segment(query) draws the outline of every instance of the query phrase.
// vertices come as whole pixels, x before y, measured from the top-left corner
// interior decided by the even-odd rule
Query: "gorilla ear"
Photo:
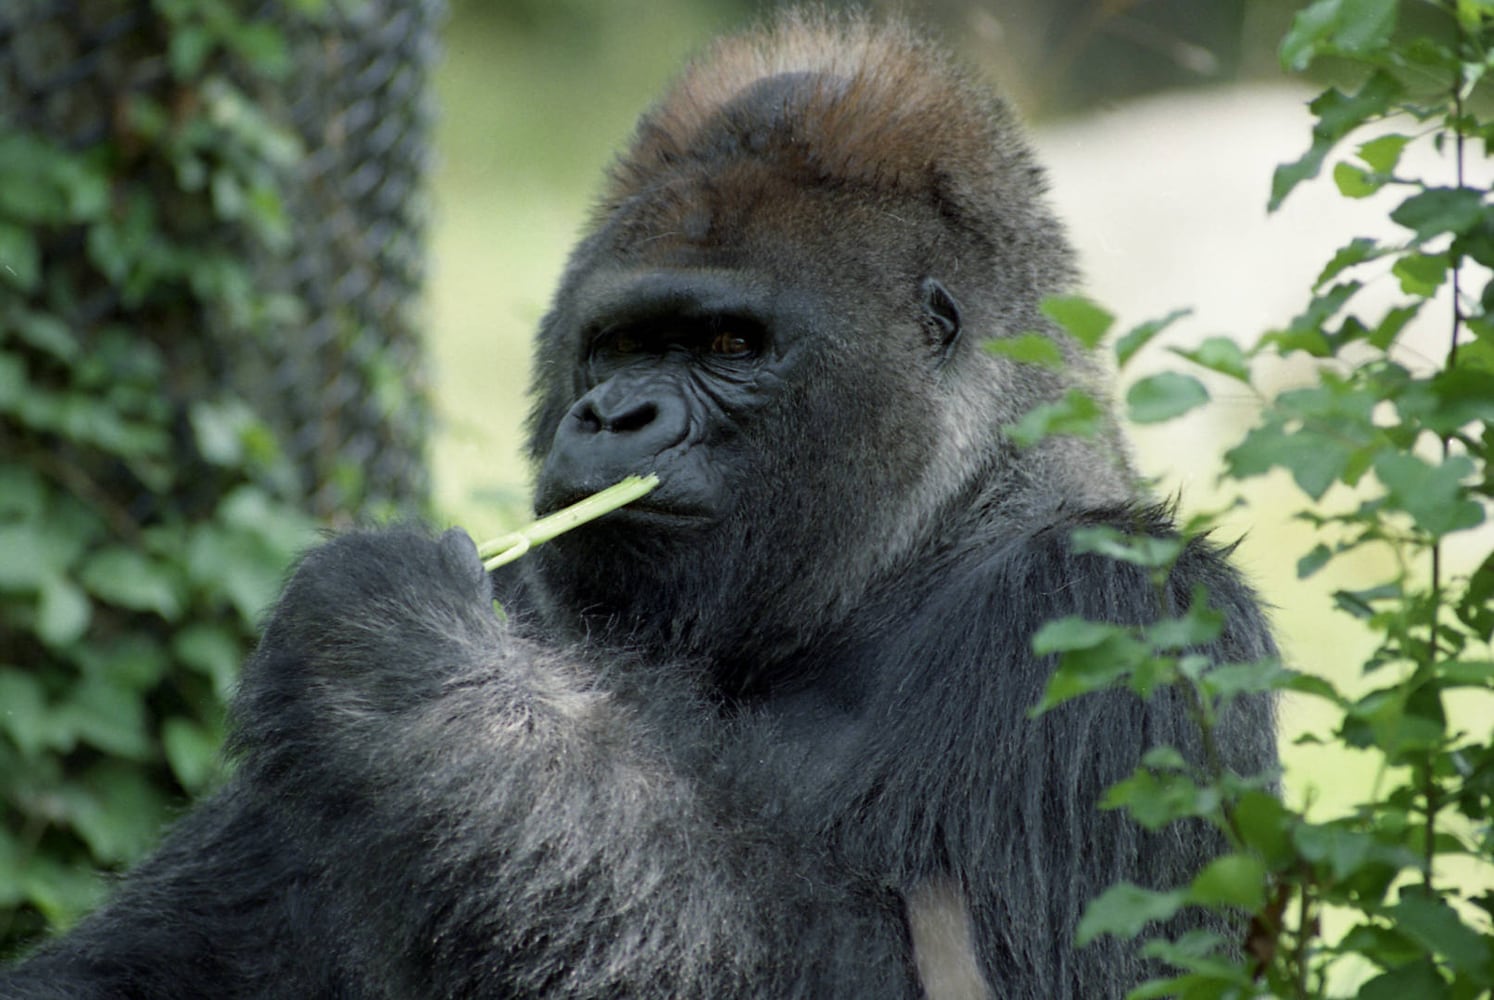
[[[934,277],[925,277],[921,283],[922,305],[931,345],[939,351],[941,361],[949,358],[961,332],[961,312],[959,304],[943,285]]]

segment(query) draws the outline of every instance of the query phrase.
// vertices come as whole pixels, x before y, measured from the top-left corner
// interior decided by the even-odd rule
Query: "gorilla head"
[[[1002,427],[1077,382],[1093,389],[1087,360],[1070,347],[1064,376],[998,359],[982,348],[987,339],[1049,327],[1037,304],[1068,286],[1074,272],[1063,234],[1044,202],[1044,181],[1007,109],[909,31],[789,15],[764,34],[727,39],[687,70],[643,121],[616,165],[589,232],[576,250],[539,339],[529,449],[540,468],[536,505],[542,514],[632,473],[656,472],[662,485],[642,502],[537,554],[543,591],[589,632],[735,660],[780,656],[818,621],[831,621],[914,555],[964,533],[972,508],[999,522],[1022,523],[1062,503],[1085,506],[1123,500],[1131,486],[1119,444],[1054,440],[1025,453],[1003,442]]]

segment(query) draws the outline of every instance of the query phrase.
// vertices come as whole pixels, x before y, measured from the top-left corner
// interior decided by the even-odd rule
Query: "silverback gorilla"
[[[1043,197],[1043,178],[1008,111],[901,24],[792,13],[758,33],[719,42],[647,113],[617,164],[538,335],[529,444],[542,514],[633,473],[657,472],[662,484],[640,502],[548,544],[490,580],[465,534],[401,529],[345,535],[306,555],[274,608],[232,708],[234,772],[226,788],[183,819],[101,910],[0,977],[5,998],[910,997],[1115,998],[1149,972],[1134,946],[1106,939],[1076,950],[1073,935],[1085,902],[1116,881],[1176,885],[1221,848],[1202,826],[1147,831],[1095,803],[1153,744],[1194,745],[1182,699],[1101,693],[1029,719],[1053,664],[1030,652],[1033,631],[1062,614],[1140,623],[1158,615],[1157,593],[1142,570],[1071,549],[1070,529],[1086,523],[1173,530],[1136,485],[1117,434],[1016,448],[1002,430],[1032,408],[1098,377],[1085,355],[1053,330],[1069,361],[1062,373],[993,356],[985,341],[1050,327],[1038,301],[1071,286],[1072,257]],[[1257,602],[1213,546],[1195,541],[1175,566],[1162,603],[1176,612],[1202,584],[1228,622],[1209,655],[1224,663],[1270,656],[1273,644]],[[1228,765],[1253,774],[1274,763],[1271,707],[1264,700],[1239,704],[1222,733]]]

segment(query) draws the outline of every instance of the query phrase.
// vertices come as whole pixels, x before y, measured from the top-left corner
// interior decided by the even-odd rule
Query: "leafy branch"
[[[1366,136],[1330,173],[1342,196],[1361,199],[1390,188],[1404,193],[1388,216],[1406,235],[1394,241],[1359,237],[1342,246],[1312,282],[1306,309],[1247,349],[1220,337],[1174,355],[1251,388],[1264,404],[1254,424],[1225,456],[1225,478],[1239,481],[1279,469],[1289,472],[1304,501],[1298,513],[1321,537],[1296,563],[1303,579],[1360,548],[1375,547],[1391,555],[1388,575],[1334,594],[1335,606],[1379,639],[1361,671],[1370,689],[1351,696],[1325,678],[1276,663],[1206,664],[1190,652],[1210,640],[1206,594],[1148,627],[1122,626],[1072,619],[1049,623],[1034,645],[1060,662],[1039,711],[1093,691],[1124,686],[1144,698],[1162,686],[1178,686],[1193,707],[1205,752],[1192,763],[1174,748],[1156,748],[1104,801],[1152,829],[1189,818],[1207,820],[1224,834],[1230,850],[1184,886],[1161,889],[1117,885],[1094,901],[1080,929],[1081,944],[1101,934],[1142,937],[1185,906],[1215,908],[1246,915],[1240,940],[1152,940],[1145,949],[1178,973],[1138,988],[1132,997],[1487,998],[1494,994],[1494,736],[1486,713],[1494,698],[1494,563],[1485,526],[1494,500],[1494,429],[1494,205],[1466,176],[1470,143],[1494,144],[1483,82],[1494,62],[1494,4],[1485,0],[1316,0],[1300,11],[1280,50],[1284,67],[1299,72],[1326,58],[1361,70],[1357,87],[1328,89],[1309,105],[1315,119],[1308,151],[1275,173],[1269,207],[1278,208],[1296,187],[1317,177],[1352,136]],[[1378,756],[1383,779],[1373,798],[1336,817],[1316,821],[1271,791],[1276,775],[1234,775],[1209,750],[1212,731],[1232,698],[1259,692],[1320,700],[1337,714],[1333,731],[1303,739]],[[1137,381],[1126,397],[1133,420],[1174,419],[1208,402],[1207,388],[1190,374],[1166,372]],[[1396,359],[1415,321],[1429,323],[1437,295],[1450,298],[1445,352],[1418,370]],[[1256,360],[1302,354],[1319,362],[1313,384],[1269,396],[1253,385]],[[1181,548],[1167,539],[1110,537],[1103,549],[1164,579]],[[1451,158],[1451,186],[1414,175],[1404,153],[1425,144]],[[1123,368],[1166,323],[1146,324],[1115,341],[1117,360]],[[1377,312],[1364,311],[1363,289],[1391,281],[1400,298]],[[1425,35],[1398,30],[1403,8],[1437,17],[1440,28]]]

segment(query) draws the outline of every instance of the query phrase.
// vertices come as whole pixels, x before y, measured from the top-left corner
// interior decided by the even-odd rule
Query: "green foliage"
[[[121,93],[110,137],[80,152],[46,135],[0,125],[0,547],[0,931],[0,955],[11,953],[50,925],[65,926],[100,897],[98,871],[138,860],[186,794],[205,791],[216,781],[224,698],[291,555],[311,538],[275,436],[208,365],[214,344],[263,335],[270,320],[292,314],[296,304],[256,288],[245,253],[283,246],[287,231],[277,185],[298,154],[296,140],[262,116],[235,81],[283,73],[287,55],[278,31],[237,14],[238,4],[159,1],[154,5],[169,33],[169,83]]]
[[[1209,907],[1249,916],[1238,941],[1198,936],[1146,946],[1178,974],[1139,988],[1131,996],[1236,997],[1487,998],[1494,995],[1494,559],[1485,525],[1494,497],[1489,459],[1494,436],[1494,285],[1494,210],[1486,191],[1463,180],[1470,145],[1494,142],[1480,83],[1494,60],[1494,3],[1481,0],[1430,0],[1417,6],[1440,10],[1447,30],[1437,38],[1401,36],[1396,29],[1405,0],[1316,0],[1299,13],[1280,51],[1284,65],[1298,71],[1327,56],[1362,68],[1362,83],[1348,93],[1331,88],[1310,105],[1316,120],[1307,154],[1276,171],[1271,206],[1319,172],[1344,139],[1371,132],[1332,172],[1340,193],[1356,199],[1393,187],[1401,195],[1389,218],[1403,230],[1393,242],[1357,238],[1340,249],[1313,282],[1304,312],[1247,350],[1219,337],[1174,355],[1251,387],[1256,359],[1304,355],[1319,361],[1314,382],[1265,399],[1257,420],[1225,457],[1225,476],[1239,480],[1284,469],[1305,497],[1299,513],[1320,539],[1296,563],[1304,578],[1352,552],[1373,547],[1389,554],[1392,571],[1334,596],[1337,607],[1379,637],[1364,667],[1365,691],[1352,694],[1276,662],[1207,665],[1194,652],[1217,635],[1219,619],[1200,592],[1183,612],[1142,628],[1065,618],[1041,629],[1033,645],[1059,662],[1038,713],[1098,689],[1124,687],[1143,697],[1172,684],[1192,707],[1206,753],[1192,761],[1173,748],[1157,748],[1103,802],[1151,828],[1199,818],[1223,832],[1230,850],[1187,885],[1153,889],[1119,884],[1094,901],[1079,931],[1081,944],[1103,934],[1140,938],[1184,907]],[[1319,820],[1271,792],[1276,775],[1232,775],[1209,752],[1220,713],[1232,697],[1267,690],[1323,702],[1337,722],[1306,739],[1373,754],[1384,764],[1381,794],[1341,815]],[[1188,374],[1165,372],[1137,381],[1126,396],[1135,421],[1173,419],[1208,401],[1204,386]],[[1161,592],[1182,542],[1088,531],[1076,545],[1146,567]],[[1449,151],[1458,177],[1451,186],[1405,175],[1401,156],[1414,140]],[[1446,308],[1442,357],[1429,361],[1399,348],[1412,319],[1431,321]],[[1387,307],[1355,311],[1362,290],[1375,282],[1400,295]],[[1146,326],[1116,342],[1122,367],[1157,331]],[[1480,722],[1463,729],[1448,708],[1471,698]]]
[[[1200,726],[1204,757],[1192,762],[1171,746],[1154,750],[1103,801],[1148,828],[1201,819],[1221,831],[1231,849],[1187,885],[1158,889],[1118,884],[1094,901],[1079,931],[1080,946],[1103,934],[1141,938],[1186,906],[1212,907],[1247,916],[1239,941],[1200,936],[1147,944],[1147,952],[1175,967],[1178,975],[1138,988],[1131,997],[1492,997],[1494,990],[1494,559],[1484,527],[1493,502],[1494,284],[1494,210],[1485,191],[1463,182],[1469,144],[1494,142],[1481,82],[1494,60],[1494,2],[1436,0],[1447,27],[1443,37],[1398,37],[1401,0],[1319,0],[1300,11],[1282,47],[1282,63],[1299,70],[1326,56],[1363,66],[1365,82],[1351,93],[1330,89],[1311,104],[1316,122],[1307,154],[1276,171],[1271,207],[1319,172],[1343,140],[1366,128],[1375,133],[1332,170],[1342,196],[1365,197],[1392,186],[1402,193],[1388,217],[1404,231],[1394,242],[1358,238],[1341,248],[1313,282],[1306,308],[1283,329],[1267,332],[1248,351],[1221,337],[1173,354],[1251,387],[1255,359],[1303,354],[1321,360],[1314,383],[1265,399],[1255,424],[1225,456],[1225,476],[1239,480],[1283,468],[1306,498],[1299,514],[1322,538],[1296,562],[1303,578],[1362,548],[1388,551],[1394,572],[1333,596],[1337,606],[1380,638],[1363,667],[1367,689],[1356,695],[1275,662],[1208,665],[1193,653],[1217,633],[1219,620],[1199,592],[1184,611],[1142,628],[1076,619],[1053,621],[1034,636],[1034,648],[1059,660],[1038,713],[1099,689],[1126,688],[1145,698],[1162,685],[1177,686]],[[1220,712],[1233,697],[1267,690],[1323,702],[1338,721],[1305,739],[1377,755],[1386,770],[1380,794],[1344,815],[1319,820],[1270,791],[1275,775],[1240,776],[1221,769],[1209,749]],[[1207,401],[1206,389],[1189,375],[1164,372],[1136,382],[1126,397],[1134,421],[1174,419]],[[1075,546],[1148,568],[1159,591],[1183,543],[1087,530]],[[1458,181],[1439,185],[1403,173],[1403,154],[1414,137],[1452,152]],[[1427,363],[1399,347],[1410,321],[1446,310],[1443,359]],[[1122,369],[1170,318],[1121,337],[1114,348]],[[1401,293],[1388,307],[1353,311],[1371,282]],[[1448,716],[1452,700],[1471,700],[1483,721],[1466,730]]]

